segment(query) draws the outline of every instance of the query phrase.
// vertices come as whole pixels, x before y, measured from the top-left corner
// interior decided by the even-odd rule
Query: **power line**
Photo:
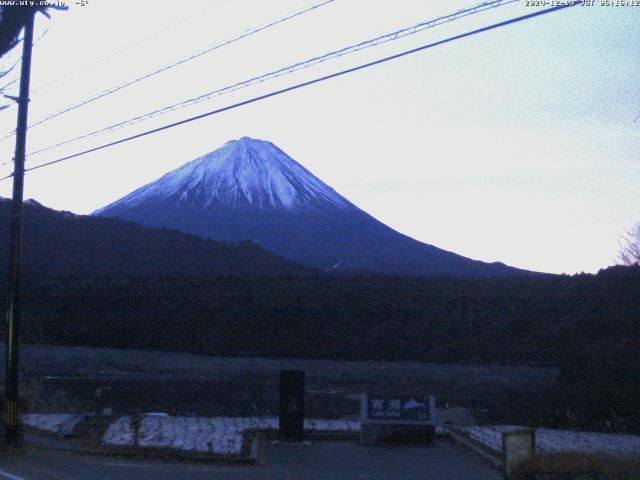
[[[194,59],[255,34],[299,16],[335,1],[336,0],[324,0],[320,2],[268,23],[251,29],[242,33],[175,62],[161,67],[148,73],[105,90],[61,110],[46,116],[29,125],[29,129],[52,119],[100,99],[164,72],[183,64]],[[12,137],[16,133],[13,131],[0,140],[4,140]]]
[[[28,168],[25,172],[32,171],[111,147],[120,144],[166,130],[227,111],[286,93],[295,90],[361,70],[441,45],[516,23],[533,18],[558,11],[579,4],[575,2],[556,6],[496,23],[415,48],[396,54],[320,77],[278,90],[198,115],[194,116],[134,135],[127,137],[96,147]],[[11,174],[0,179],[2,181],[12,177]]]
[[[2,78],[9,74],[14,70],[17,65],[21,63],[22,58],[21,55],[18,59],[5,70],[1,72],[0,73],[0,78]],[[4,86],[0,87],[0,91],[2,91],[8,85],[10,85],[16,82],[19,77],[19,74],[15,79]]]
[[[9,68],[0,74],[0,78],[2,78],[10,73],[22,60],[22,56],[20,56]],[[20,75],[17,75],[14,79],[5,84],[0,87],[0,93],[10,86],[16,83],[20,80]],[[49,27],[47,27],[33,43],[34,48],[46,35],[49,31]],[[24,38],[19,38],[18,43],[22,42]],[[15,130],[12,134],[12,137],[15,132]]]
[[[109,53],[96,60],[86,63],[70,73],[66,73],[61,76],[38,86],[32,91],[31,96],[32,97],[50,88],[83,72],[103,63],[108,60],[121,55],[126,52],[136,48],[140,45],[165,33],[201,15],[205,12],[210,9],[212,5],[208,5],[205,9],[201,9],[179,19],[172,20],[162,28],[140,38],[136,41],[122,47],[111,53]],[[213,4],[214,8],[219,5]]]
[[[136,124],[149,119],[208,100],[214,97],[221,96],[275,78],[308,68],[323,62],[401,38],[418,33],[424,30],[490,9],[516,2],[521,0],[495,0],[483,2],[470,8],[459,10],[453,13],[430,20],[367,40],[296,63],[210,92],[128,119],[58,143],[29,153],[29,157],[64,145]]]

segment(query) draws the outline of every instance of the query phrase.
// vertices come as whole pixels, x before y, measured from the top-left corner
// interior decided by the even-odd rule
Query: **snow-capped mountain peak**
[[[210,239],[235,242],[249,240],[276,254],[301,263],[332,271],[367,270],[408,275],[499,276],[516,274],[517,270],[502,264],[489,264],[469,259],[410,238],[395,231],[349,202],[270,142],[245,137],[228,142],[218,149],[192,161],[99,210],[94,215],[120,218],[156,228],[171,228]]]
[[[285,209],[335,207],[344,208],[352,205],[348,201],[290,157],[271,142],[245,137],[227,142],[218,149],[194,160],[172,171],[155,181],[133,192],[116,203],[132,207],[153,199],[172,199],[205,208],[217,205],[237,206],[248,206],[260,209]]]

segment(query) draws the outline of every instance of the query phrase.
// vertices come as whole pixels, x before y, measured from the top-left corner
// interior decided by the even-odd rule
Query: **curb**
[[[447,434],[450,439],[468,450],[470,450],[497,469],[501,471],[502,469],[503,463],[502,459],[492,451],[469,438],[464,434],[457,432],[453,429],[448,429]]]

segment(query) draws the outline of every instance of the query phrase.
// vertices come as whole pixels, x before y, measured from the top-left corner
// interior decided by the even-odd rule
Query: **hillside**
[[[413,239],[390,228],[350,202],[271,142],[244,137],[228,142],[218,149],[183,165],[120,199],[94,212],[95,216],[116,217],[155,227],[166,227],[217,240],[250,240],[283,257],[329,271],[356,271],[361,270],[417,276],[491,277],[533,274],[531,272],[511,267],[499,262],[490,263],[474,260]],[[418,214],[422,207],[412,206]]]
[[[23,273],[26,281],[46,282],[111,280],[119,282],[135,279],[167,277],[208,277],[216,275],[286,275],[309,273],[310,269],[278,257],[249,242],[235,243],[205,240],[196,236],[170,230],[150,228],[113,218],[100,218],[56,211],[29,200],[24,207]],[[0,271],[7,271],[10,200],[0,198],[0,254]]]

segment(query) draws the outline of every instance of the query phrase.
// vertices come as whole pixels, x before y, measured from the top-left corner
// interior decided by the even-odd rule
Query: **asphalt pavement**
[[[19,457],[0,456],[0,480],[174,480],[178,479],[195,480],[285,480],[289,479],[318,480],[501,480],[500,473],[475,456],[448,441],[441,440],[431,446],[417,447],[379,447],[361,446],[356,442],[313,442],[309,445],[299,444],[267,444],[264,465],[234,465],[191,463],[178,463],[144,460],[126,460],[115,457],[96,456],[80,452],[62,452],[41,448],[35,449],[31,448]]]

